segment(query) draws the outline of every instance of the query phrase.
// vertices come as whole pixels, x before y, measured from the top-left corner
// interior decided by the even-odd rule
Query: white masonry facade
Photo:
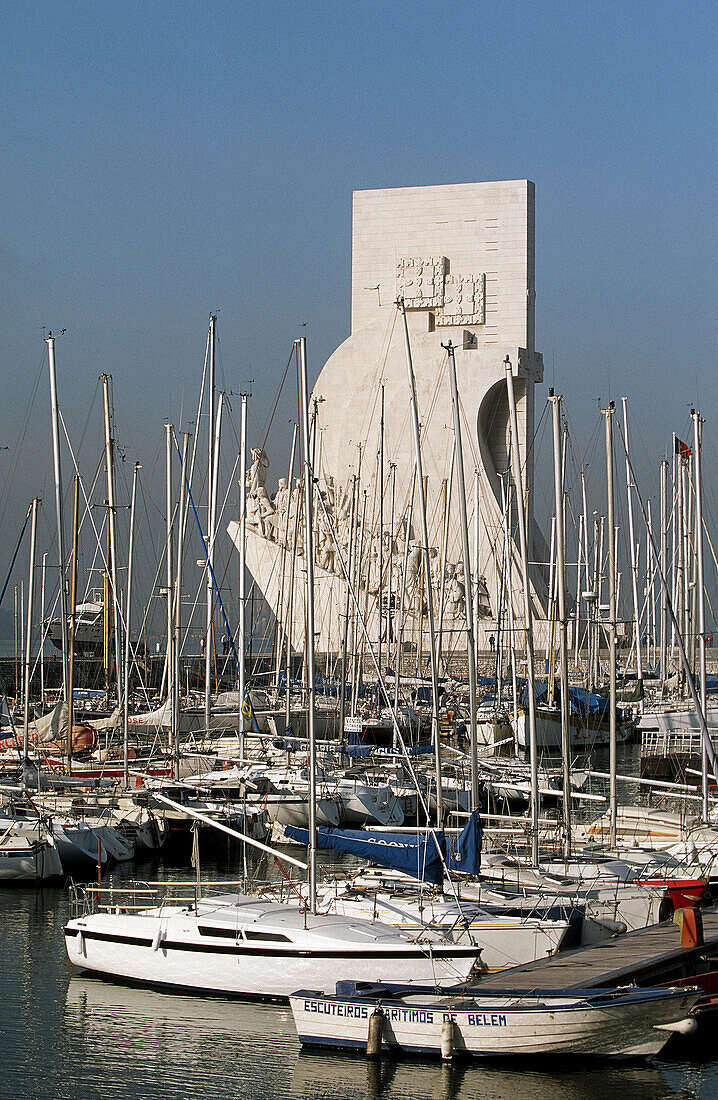
[[[543,358],[534,348],[534,184],[522,180],[358,191],[353,196],[351,332],[320,371],[310,402],[317,497],[315,511],[316,650],[339,653],[349,608],[349,632],[361,642],[365,623],[373,648],[381,642],[387,664],[400,638],[405,649],[428,653],[424,570],[403,324],[397,300],[403,300],[407,314],[420,420],[435,616],[440,616],[445,657],[465,649],[464,594],[457,485],[463,475],[467,495],[473,559],[471,565],[480,644],[486,646],[498,623],[501,577],[510,572],[511,609],[517,628],[523,623],[516,544],[505,536],[504,510],[510,438],[505,359],[511,362],[517,399],[523,484],[534,561],[546,561],[546,546],[532,518],[532,456],[535,384],[543,381]],[[248,477],[247,565],[296,652],[305,646],[301,523],[295,522],[301,493],[282,482],[273,499],[264,486],[266,458],[257,456]],[[451,396],[445,344],[454,344],[461,412],[465,470],[456,469]],[[350,572],[356,600],[348,597],[344,568]],[[230,533],[236,543],[239,529],[232,523]]]

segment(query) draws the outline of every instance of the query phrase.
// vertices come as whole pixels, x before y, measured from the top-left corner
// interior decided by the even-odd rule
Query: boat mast
[[[395,652],[395,675],[393,711],[395,725],[397,724],[398,716],[403,640],[406,597],[406,587],[410,538],[412,527],[414,499],[416,479],[416,466],[413,467],[412,478],[408,508],[405,518],[405,536],[404,545],[401,590],[399,601],[399,624],[397,632]]]
[[[426,504],[426,490],[423,473],[417,400],[406,309],[404,299],[399,299],[397,304],[402,314],[414,444],[422,535],[425,587],[427,603],[432,689],[432,714],[434,753],[435,757],[436,809],[437,825],[443,827],[443,802],[441,786],[441,751],[439,721],[438,670],[436,643],[434,628],[434,614]],[[421,640],[423,621],[423,598],[419,591],[420,614],[419,619],[419,639]]]
[[[173,424],[165,423],[166,437],[166,588],[167,610],[167,649],[166,653],[167,697],[170,703],[170,714],[174,709],[173,702],[175,698],[175,673],[173,615],[173,597],[174,593],[173,530],[172,444],[173,436]],[[169,749],[173,752],[173,772],[175,781],[179,778],[179,721],[172,716],[170,720]]]
[[[113,612],[115,671],[119,705],[121,700],[122,684],[121,668],[122,654],[120,625],[118,612],[119,594],[117,578],[116,529],[116,510],[114,476],[114,443],[111,433],[111,420],[109,396],[109,388],[110,376],[103,374],[101,378],[103,389],[106,477],[107,487],[109,570],[111,579]]]
[[[346,691],[346,683],[350,606],[350,595],[353,578],[354,543],[355,537],[356,476],[352,475],[351,487],[351,498],[347,555],[348,567],[350,571],[349,582],[346,586],[344,617],[344,627],[342,641],[339,725],[339,740],[342,744],[345,739]]]
[[[214,489],[215,403],[216,325],[216,316],[212,313],[209,320],[209,363],[208,386],[208,464],[207,468],[208,488],[207,554],[206,613],[205,646],[205,681],[204,704],[205,730],[208,736],[211,716],[211,674],[212,666],[211,649],[214,640],[213,627],[214,594],[213,587],[215,494]]]
[[[289,530],[291,511],[291,497],[293,474],[295,461],[298,427],[295,422],[293,430],[287,481],[287,493],[284,523],[284,531],[277,536],[282,539],[282,565],[280,591],[278,606],[279,614],[277,622],[277,635],[275,677],[275,690],[278,691],[281,673],[282,657],[285,648],[282,634],[284,629],[288,634],[291,630],[291,625],[288,618],[284,619],[285,590],[287,556],[289,549]],[[241,521],[244,510],[242,503],[244,498],[246,504],[246,488],[244,496],[240,484],[240,541],[244,544],[244,533]],[[245,456],[241,459],[242,477],[243,484],[246,476],[244,465],[246,461],[246,438],[245,441]]]
[[[695,410],[691,410],[694,433],[694,479],[695,501],[695,530],[697,577],[697,606],[699,655],[700,701],[703,714],[707,718],[705,611],[705,592],[702,493],[702,421],[699,413]],[[702,817],[704,822],[708,822],[708,758],[706,744],[702,738],[701,749],[701,793]]]
[[[609,796],[609,843],[612,848],[616,846],[617,812],[617,792],[616,777],[617,773],[616,690],[616,577],[615,544],[613,458],[613,416],[615,412],[615,404],[610,400],[608,409],[604,410],[605,425],[607,491],[609,614],[608,628],[609,646],[609,681],[610,685],[609,720],[610,783]]]
[[[391,650],[395,629],[394,609],[395,595],[393,588],[394,557],[395,547],[395,533],[394,529],[395,521],[396,473],[397,463],[390,461],[391,494],[390,503],[389,548],[388,581],[387,614],[387,660],[390,659]],[[385,705],[389,706],[390,702],[387,697]]]
[[[475,631],[475,667],[478,668],[479,652],[479,632],[478,628],[479,616],[479,549],[480,527],[480,494],[479,471],[477,466],[474,470],[473,499],[474,510],[473,521],[473,583],[472,587]]]
[[[41,571],[41,599],[40,618],[41,630],[39,654],[40,656],[40,695],[41,703],[44,707],[45,693],[45,674],[44,645],[47,634],[45,623],[45,591],[47,559],[47,552],[43,553]]]
[[[381,389],[380,432],[378,461],[379,499],[379,530],[378,567],[378,661],[379,669],[383,670],[382,655],[383,631],[384,617],[383,613],[384,553],[383,545],[384,541],[384,421],[385,399],[385,387],[382,382]],[[382,690],[380,682],[378,689],[380,699]],[[381,704],[377,710],[381,712]]]
[[[240,435],[239,535],[240,545],[238,608],[239,615],[238,652],[239,665],[238,673],[239,719],[239,736],[240,758],[244,760],[245,750],[244,726],[245,682],[245,656],[246,640],[245,635],[246,613],[246,466],[247,432],[248,394],[244,391],[241,395]],[[294,451],[294,436],[292,447],[292,462]]]
[[[668,462],[665,458],[660,465],[660,571],[663,576],[667,578],[667,538],[668,516]],[[668,621],[666,601],[666,586],[660,585],[660,651],[661,681],[662,687],[665,686],[667,675],[668,647]]]
[[[479,785],[478,762],[475,645],[470,551],[462,437],[457,379],[455,362],[454,347],[450,340],[447,345],[443,345],[448,354],[452,401],[456,455],[457,485],[459,504],[462,546],[469,687],[472,811],[479,807]]]
[[[352,624],[352,678],[351,713],[353,718],[357,714],[359,694],[359,684],[361,677],[361,664],[359,648],[359,620],[360,610],[357,604],[354,608]],[[362,554],[363,547],[367,504],[367,489],[363,490],[362,509],[354,561],[354,582],[359,593],[361,592],[362,569],[363,565]]]
[[[511,431],[511,465],[516,497],[519,541],[522,571],[526,648],[529,736],[531,801],[531,857],[533,865],[537,867],[539,860],[539,843],[538,824],[539,812],[538,767],[533,641],[533,630],[527,538],[520,456],[518,442],[518,423],[511,361],[507,355],[505,359],[507,388]]]
[[[59,436],[59,414],[57,394],[55,355],[55,339],[50,332],[45,342],[48,346],[53,452],[56,515],[58,539],[59,581],[59,594],[62,648],[61,652],[64,700],[68,701],[68,646],[69,642],[68,633],[67,599],[64,574],[65,566],[65,556],[61,477],[61,462]]]
[[[27,627],[25,637],[24,659],[25,663],[24,684],[23,735],[23,780],[26,785],[26,771],[24,766],[28,756],[29,726],[29,693],[31,654],[31,637],[34,608],[35,576],[35,565],[37,542],[37,522],[39,507],[42,501],[36,497],[32,503],[31,536],[27,612]],[[41,665],[43,660],[41,651]]]
[[[564,481],[561,424],[562,397],[549,392],[549,401],[552,407],[555,511],[556,515],[556,577],[560,664],[561,700],[561,733],[564,831],[564,857],[569,860],[571,854],[571,837],[570,804],[571,795],[570,766],[569,689],[565,557]]]
[[[173,628],[174,638],[172,655],[174,668],[173,679],[173,689],[171,700],[172,724],[179,730],[180,721],[181,667],[181,647],[182,599],[184,549],[186,527],[183,521],[187,508],[187,499],[190,491],[187,479],[187,460],[189,448],[190,433],[184,432],[183,437],[183,444],[181,456],[181,474],[178,513],[176,567],[173,590]]]
[[[74,715],[74,676],[75,654],[76,626],[78,551],[79,517],[80,475],[75,473],[74,484],[73,529],[73,541],[71,587],[71,605],[69,647],[68,704],[67,746],[68,766],[68,772],[72,775],[72,758]]]
[[[633,512],[633,487],[630,471],[628,422],[627,415],[627,397],[622,397],[624,428],[624,442],[626,458],[626,479],[631,573],[634,616],[634,638],[636,654],[637,679],[641,685],[643,680],[642,657],[640,630],[640,609],[638,591],[638,567],[634,529]],[[643,706],[641,701],[641,710]]]
[[[129,689],[131,654],[131,629],[132,589],[136,500],[137,481],[139,472],[142,468],[139,463],[134,463],[129,528],[128,551],[128,565],[126,599],[123,694],[123,782],[126,789],[129,784],[129,768],[128,764],[129,738],[128,734],[129,716]]]
[[[301,337],[298,342],[299,348],[301,428],[302,438],[302,454],[304,465],[304,503],[306,586],[306,659],[308,690],[308,709],[307,716],[309,751],[309,902],[311,913],[316,913],[316,753],[315,726],[314,573],[312,498],[313,494],[313,471],[311,466],[308,412],[306,348],[306,337]]]

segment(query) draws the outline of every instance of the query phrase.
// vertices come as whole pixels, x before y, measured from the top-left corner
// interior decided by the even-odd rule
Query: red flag
[[[692,457],[692,451],[688,444],[682,441],[675,435],[675,453],[681,457],[681,458],[688,459]]]

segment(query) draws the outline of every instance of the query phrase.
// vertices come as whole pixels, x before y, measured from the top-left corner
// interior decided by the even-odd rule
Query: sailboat
[[[310,873],[309,906],[300,908],[239,893],[222,894],[213,898],[196,896],[193,901],[172,905],[154,897],[146,908],[138,904],[134,890],[123,905],[124,894],[76,891],[73,915],[65,927],[65,945],[71,963],[86,970],[142,983],[200,992],[285,1000],[298,986],[333,987],[338,980],[375,981],[385,979],[441,985],[467,980],[479,960],[479,947],[453,944],[437,933],[426,932],[414,937],[376,922],[316,913],[315,855],[316,851],[314,702],[312,500],[313,481],[309,456],[305,340],[298,341],[302,395],[302,430],[305,472],[305,544],[307,548],[307,604],[309,645],[307,651],[310,813],[310,866],[289,857],[284,858]],[[264,844],[246,838],[247,842],[274,855]],[[208,821],[201,813],[187,809],[188,816]],[[217,826],[221,831],[245,839],[226,826]]]

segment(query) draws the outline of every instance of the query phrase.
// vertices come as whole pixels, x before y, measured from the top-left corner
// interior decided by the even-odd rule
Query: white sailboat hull
[[[343,978],[374,982],[379,978],[426,983],[452,984],[467,978],[478,958],[478,951],[445,943],[417,944],[375,923],[348,920],[338,917],[304,914],[293,908],[244,898],[237,907],[226,906],[223,913],[208,902],[198,916],[195,909],[161,909],[135,913],[102,912],[71,920],[64,930],[69,962],[88,971],[145,984],[171,987],[197,992],[286,1000],[300,983],[318,988],[332,985]],[[246,923],[242,908],[259,911],[260,921]],[[267,928],[261,918],[263,911],[270,911],[271,923]]]
[[[38,882],[63,875],[63,869],[59,854],[52,838],[15,832],[9,832],[0,842],[0,882]]]
[[[561,722],[560,713],[547,711],[537,707],[536,712],[537,749],[561,750]],[[569,724],[570,746],[575,749],[586,748],[609,744],[610,740],[609,726],[579,722],[571,720]],[[528,750],[529,743],[528,717],[526,713],[520,713],[515,720],[515,726],[517,742],[521,749]],[[617,727],[617,741],[621,742],[627,739],[630,728],[619,723]]]

